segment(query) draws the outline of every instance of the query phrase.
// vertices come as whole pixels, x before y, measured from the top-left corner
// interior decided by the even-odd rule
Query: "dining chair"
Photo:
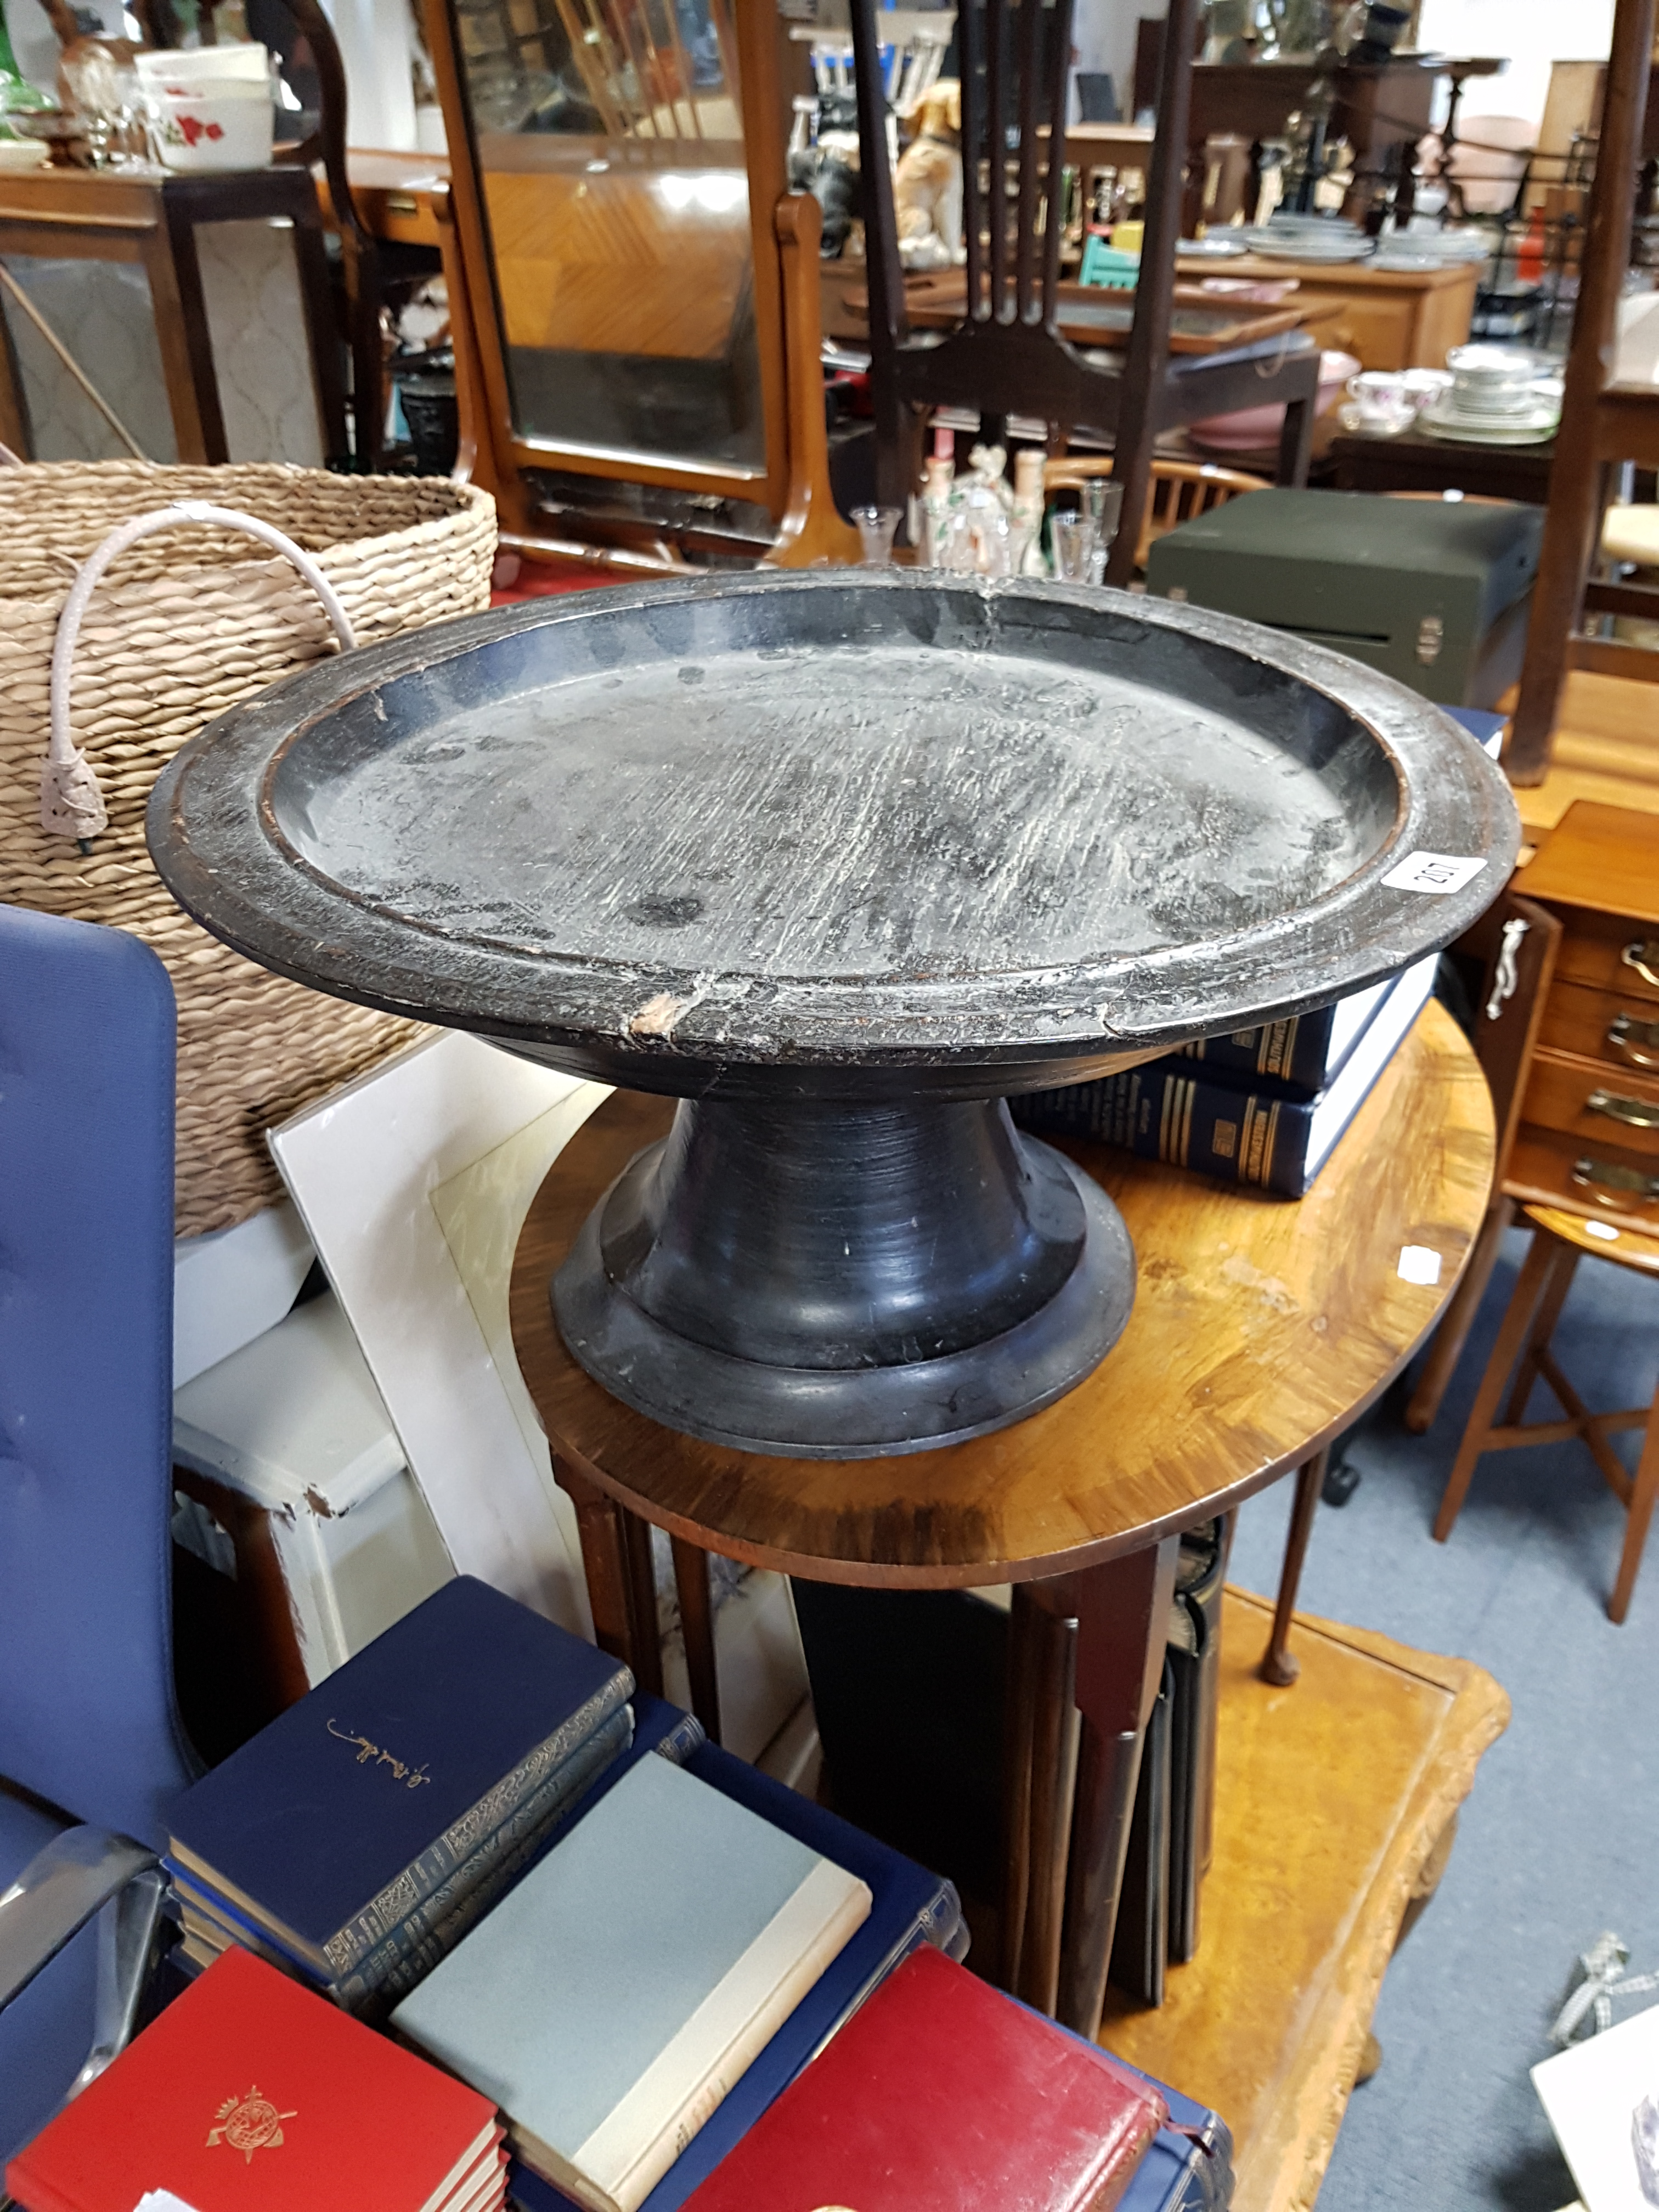
[[[1143,572],[1152,542],[1170,530],[1243,494],[1271,488],[1266,478],[1214,465],[1154,457],[1151,465],[1151,480],[1136,541],[1134,567]],[[1067,489],[1080,489],[1085,483],[1114,475],[1115,457],[1071,453],[1044,465],[1044,495]]]
[[[1156,435],[1188,421],[1281,401],[1285,406],[1279,480],[1304,482],[1317,386],[1318,348],[1301,330],[1216,356],[1170,356],[1169,343],[1195,0],[1174,0],[1134,313],[1126,353],[1086,351],[1060,335],[1058,317],[1066,106],[1073,33],[1073,0],[963,0],[958,10],[967,313],[953,331],[912,333],[908,319],[886,137],[880,18],[875,0],[851,0],[868,278],[878,502],[903,507],[919,480],[923,428],[933,408],[954,405],[978,412],[983,441],[1003,443],[1011,414],[1048,424],[1050,451],[1061,451],[1071,431],[1084,427],[1114,440],[1127,498],[1138,509]],[[1127,581],[1127,546],[1109,578]]]
[[[1555,1358],[1551,1342],[1578,1266],[1585,1255],[1659,1279],[1659,1237],[1623,1223],[1578,1215],[1538,1204],[1522,1209],[1534,1235],[1479,1389],[1434,1524],[1435,1540],[1445,1542],[1465,1502],[1477,1463],[1488,1452],[1576,1439],[1584,1442],[1605,1481],[1626,1510],[1626,1528],[1618,1572],[1606,1610],[1616,1624],[1626,1617],[1659,1487],[1659,1401],[1632,1410],[1592,1413]],[[1528,1422],[1524,1418],[1534,1386],[1540,1379],[1559,1402],[1563,1419]],[[1607,1439],[1632,1429],[1642,1431],[1643,1443],[1634,1474],[1625,1466]]]
[[[128,933],[0,905],[0,2165],[119,2051],[135,2024],[153,1952],[162,1888],[155,1856],[166,1842],[169,1800],[200,1771],[174,1705],[170,1610],[174,1003],[166,969],[149,949]]]

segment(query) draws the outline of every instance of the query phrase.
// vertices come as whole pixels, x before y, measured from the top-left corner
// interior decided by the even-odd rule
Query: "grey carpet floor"
[[[1345,1507],[1319,1509],[1301,1589],[1305,1609],[1480,1663],[1506,1688],[1514,1705],[1510,1727],[1482,1761],[1442,1889],[1389,1968],[1374,2026],[1385,2052],[1381,2071],[1352,2097],[1322,2195],[1319,2212],[1556,2211],[1576,2194],[1528,2077],[1530,2065],[1550,2053],[1547,2033],[1576,1953],[1610,1928],[1632,1946],[1631,1972],[1659,1968],[1659,1530],[1653,1534],[1626,1624],[1615,1628],[1603,1610],[1622,1543],[1624,1516],[1581,1444],[1531,1447],[1484,1460],[1449,1544],[1433,1544],[1429,1527],[1526,1241],[1514,1231],[1439,1419],[1425,1437],[1410,1437],[1389,1404],[1359,1431],[1349,1453],[1363,1480]],[[1565,1371],[1595,1409],[1636,1406],[1652,1395],[1659,1367],[1659,1282],[1586,1260],[1554,1340]],[[1291,1489],[1285,1483],[1243,1509],[1233,1554],[1232,1579],[1264,1594],[1276,1589]],[[1529,1410],[1535,1419],[1554,1412],[1541,1384]]]

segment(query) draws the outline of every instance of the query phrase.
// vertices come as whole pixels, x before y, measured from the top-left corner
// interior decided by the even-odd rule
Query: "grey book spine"
[[[327,1978],[335,1983],[356,1972],[378,1946],[396,1936],[424,1901],[469,1863],[480,1844],[520,1810],[591,1736],[594,1735],[630,1698],[635,1686],[629,1671],[620,1668],[602,1687],[415,1860],[364,1909],[323,1946]]]
[[[450,1879],[434,1890],[406,1922],[376,1946],[349,1974],[337,1978],[331,1985],[335,2002],[356,2014],[381,1999],[389,2003],[414,1986],[501,1893],[528,1853],[568,1804],[627,1749],[632,1733],[631,1714],[626,1709],[612,1716],[592,1739],[572,1755],[502,1825],[484,1839]]]

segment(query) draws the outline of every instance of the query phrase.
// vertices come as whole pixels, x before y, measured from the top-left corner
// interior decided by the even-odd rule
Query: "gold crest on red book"
[[[296,2116],[296,2111],[279,2112],[272,2102],[262,2095],[255,2085],[241,2098],[228,2098],[218,2109],[216,2124],[207,2136],[207,2147],[214,2147],[222,2141],[234,2149],[241,2151],[249,2164],[256,2149],[280,2147],[283,2142],[282,2122]]]

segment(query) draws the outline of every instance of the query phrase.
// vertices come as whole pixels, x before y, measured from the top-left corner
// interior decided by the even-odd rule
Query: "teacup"
[[[1346,386],[1364,428],[1389,435],[1408,428],[1415,418],[1420,402],[1400,372],[1370,371],[1352,377]]]

